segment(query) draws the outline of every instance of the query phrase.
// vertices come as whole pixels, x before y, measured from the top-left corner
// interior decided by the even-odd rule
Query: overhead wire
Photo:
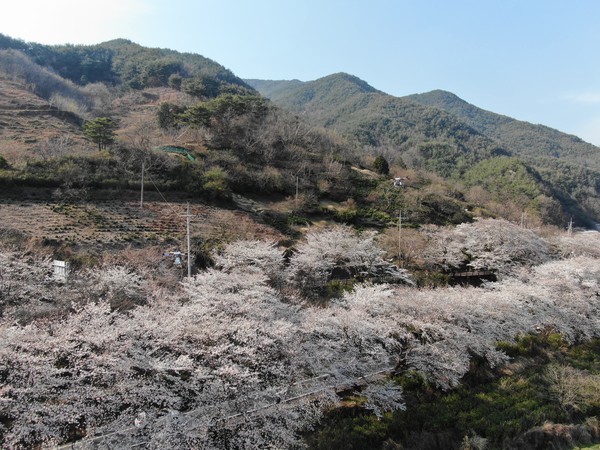
[[[262,411],[284,404],[295,402],[308,397],[315,396],[328,391],[337,392],[339,387],[346,387],[350,384],[356,384],[360,381],[365,381],[376,376],[392,372],[397,368],[393,367],[386,367],[370,373],[361,375],[351,379],[323,386],[316,389],[311,389],[299,394],[237,413],[218,417],[214,417],[210,420],[214,423],[230,421],[242,417],[247,418]],[[95,443],[106,442],[106,438],[117,435],[140,430],[139,427],[133,426],[119,430],[113,431],[87,439],[85,438],[78,442],[52,447],[53,450],[73,450],[81,448],[86,445],[92,445]],[[310,381],[325,378],[329,378],[332,374],[323,374],[318,376],[294,382],[288,385],[288,389],[293,386],[306,383]],[[181,413],[182,416],[191,416],[205,410],[207,406],[206,406]],[[168,416],[166,415],[158,418],[154,424],[156,425],[167,420]],[[128,447],[132,448],[147,444],[149,442],[138,442]],[[204,427],[208,430],[209,426]]]

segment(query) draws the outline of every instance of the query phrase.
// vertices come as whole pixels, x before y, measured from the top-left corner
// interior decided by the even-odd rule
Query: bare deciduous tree
[[[73,147],[75,144],[71,136],[64,134],[60,134],[48,138],[39,143],[35,148],[35,152],[44,160],[61,157],[73,152]]]

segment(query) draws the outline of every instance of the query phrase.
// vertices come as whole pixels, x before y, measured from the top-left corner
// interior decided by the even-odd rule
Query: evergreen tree
[[[117,123],[112,119],[108,117],[101,117],[85,122],[83,127],[85,136],[93,142],[97,144],[100,152],[115,141],[115,131],[117,127]]]
[[[375,159],[373,163],[373,167],[376,172],[383,175],[388,175],[389,173],[389,165],[387,161],[383,156],[379,155]]]

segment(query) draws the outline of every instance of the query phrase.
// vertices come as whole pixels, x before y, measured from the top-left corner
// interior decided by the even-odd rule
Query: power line
[[[186,232],[187,254],[187,268],[188,278],[191,277],[191,257],[190,234],[190,205],[188,201],[187,205],[186,222]],[[172,212],[176,212],[175,208],[169,203],[156,184],[150,175],[148,173],[148,177],[152,183],[154,187],[159,194],[163,200],[171,210]],[[140,204],[142,208],[143,205],[143,194],[144,166],[142,162],[142,182],[141,199]]]
[[[143,160],[142,161],[141,180],[141,185],[140,204],[140,208],[143,208],[144,188],[144,178],[145,164]]]
[[[162,193],[158,188],[158,187],[148,172],[148,177],[156,190],[159,194],[163,200],[167,205],[173,212],[177,212],[176,211],[174,208],[168,201]]]
[[[275,401],[258,407],[254,407],[237,413],[218,416],[211,419],[213,423],[230,421],[240,418],[250,418],[260,412],[285,404],[296,402],[309,397],[317,397],[321,394],[331,391],[337,393],[361,382],[366,382],[371,379],[384,374],[388,375],[394,372],[397,367],[393,366],[383,368],[354,378],[323,386],[319,388],[298,393],[292,396]],[[139,427],[134,426],[110,432],[87,439],[85,438],[78,442],[52,447],[53,450],[73,450],[86,448],[85,446],[99,443],[106,442],[106,438],[118,435],[140,430]],[[318,376],[302,380],[289,384],[285,391],[289,391],[292,387],[321,379],[327,379],[333,376],[330,374],[323,374]],[[208,409],[215,405],[205,406],[188,411],[181,414],[178,416],[192,416],[199,413],[205,413],[207,408]],[[166,415],[157,419],[154,426],[166,421],[170,416]],[[143,445],[148,444],[148,442],[138,442],[129,446],[133,448]],[[209,426],[205,426],[205,430],[208,431]]]

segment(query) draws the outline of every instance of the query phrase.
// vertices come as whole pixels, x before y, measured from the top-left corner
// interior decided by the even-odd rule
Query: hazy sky
[[[93,44],[120,37],[148,46],[198,53],[215,60],[243,78],[312,80],[336,72],[348,72],[361,78],[376,88],[398,96],[438,89],[447,90],[482,108],[523,120],[546,125],[577,135],[600,146],[600,1],[593,0],[310,0],[105,0],[98,2],[67,0],[17,0],[3,5],[0,15],[0,34],[46,44],[73,43]]]

